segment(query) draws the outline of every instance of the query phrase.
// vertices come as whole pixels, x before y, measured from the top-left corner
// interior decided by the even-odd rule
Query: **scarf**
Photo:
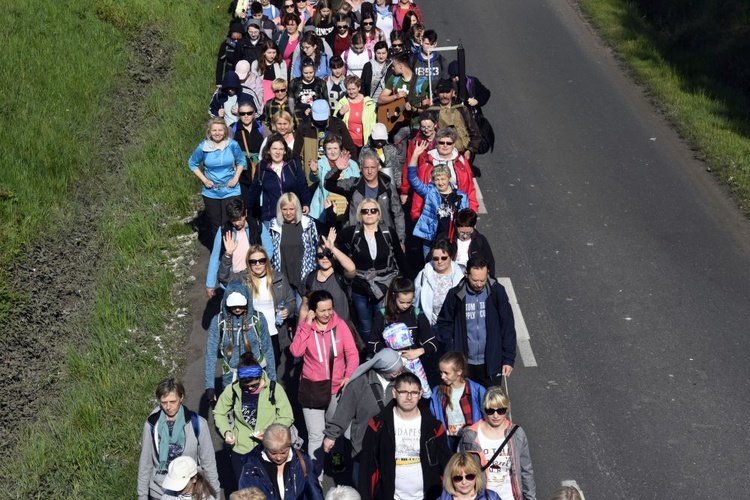
[[[159,419],[156,425],[159,439],[159,462],[158,471],[166,471],[168,466],[167,462],[169,453],[170,445],[175,444],[184,449],[185,445],[185,434],[184,430],[185,424],[185,409],[180,405],[174,424],[171,436],[169,430],[166,418],[166,414],[161,410]]]

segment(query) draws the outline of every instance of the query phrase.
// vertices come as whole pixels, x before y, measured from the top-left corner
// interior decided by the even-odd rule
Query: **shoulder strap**
[[[200,435],[200,423],[199,416],[196,412],[190,411],[190,418],[194,433],[196,437],[196,439],[198,439]]]
[[[385,408],[385,406],[382,400],[382,398],[378,390],[375,385],[371,384],[370,383],[370,387],[381,411]]]
[[[307,470],[306,463],[304,459],[304,456],[300,450],[296,448],[294,448],[294,450],[300,462],[305,478],[307,477]]]
[[[499,447],[498,447],[493,455],[481,469],[484,471],[488,469],[492,463],[496,458],[512,437],[515,432],[518,429],[519,425],[514,425],[509,433],[503,441]]]
[[[317,270],[313,270],[315,271],[310,272],[306,278],[305,281],[305,289],[308,293],[311,290],[314,283],[315,277],[316,279]]]
[[[277,381],[271,380],[269,386],[269,401],[272,405],[276,405],[275,393]]]

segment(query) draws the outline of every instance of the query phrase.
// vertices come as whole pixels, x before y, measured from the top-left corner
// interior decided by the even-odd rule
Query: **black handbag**
[[[332,382],[334,357],[333,350],[333,343],[335,340],[335,328],[331,332],[331,348],[329,356],[329,371],[331,378],[321,381],[312,381],[302,377],[300,380],[298,394],[298,401],[303,408],[320,409],[326,409],[332,398]]]

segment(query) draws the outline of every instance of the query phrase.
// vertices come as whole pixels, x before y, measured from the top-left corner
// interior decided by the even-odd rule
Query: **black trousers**
[[[479,365],[475,365],[469,364],[469,378],[487,388],[494,386],[502,386],[502,374],[487,375],[487,369],[485,364]]]

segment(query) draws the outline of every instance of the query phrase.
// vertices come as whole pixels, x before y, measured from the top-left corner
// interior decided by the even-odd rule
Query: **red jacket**
[[[456,175],[457,188],[467,194],[469,199],[469,207],[477,212],[479,207],[477,199],[472,170],[464,156],[456,153],[454,149],[453,167]],[[434,165],[440,162],[435,149],[425,152],[420,158],[417,168],[417,175],[420,180],[425,183],[431,183],[431,176]],[[413,192],[410,216],[414,221],[420,217],[424,203],[423,198],[416,193]],[[401,189],[401,194],[407,194],[411,188],[410,184],[406,181],[402,180]],[[408,172],[408,166],[404,168],[404,172]],[[407,158],[412,157],[407,151]],[[410,148],[413,148],[410,143]]]
[[[359,355],[351,332],[346,323],[334,312],[327,329],[323,331],[314,330],[313,326],[303,320],[299,325],[295,336],[290,346],[290,351],[294,357],[303,357],[302,377],[312,381],[322,381],[331,378],[332,382],[332,394],[336,394],[340,390],[343,379],[351,376],[359,364]],[[335,355],[333,365],[333,374],[329,376],[329,357],[332,353],[331,340],[332,329],[335,340]]]

